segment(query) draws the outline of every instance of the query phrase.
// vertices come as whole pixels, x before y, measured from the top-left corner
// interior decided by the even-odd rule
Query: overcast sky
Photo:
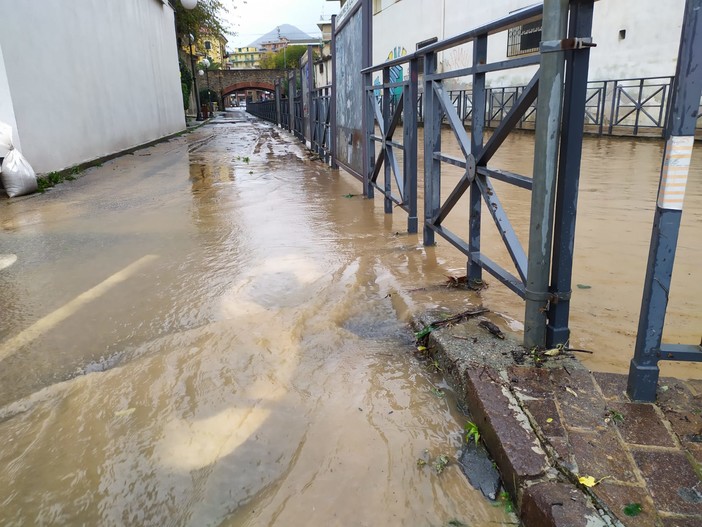
[[[228,49],[245,46],[282,24],[290,24],[313,36],[319,35],[319,30],[316,25],[322,14],[328,19],[339,11],[339,2],[322,0],[221,0],[230,12],[225,17],[232,29],[237,35],[228,37]]]

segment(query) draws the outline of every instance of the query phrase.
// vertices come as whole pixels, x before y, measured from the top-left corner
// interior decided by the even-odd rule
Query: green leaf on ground
[[[445,468],[449,463],[449,459],[447,455],[443,454],[441,454],[436,460],[434,463],[434,469],[436,470],[437,474],[441,474]]]
[[[417,332],[415,332],[415,338],[418,340],[423,338],[429,335],[434,329],[431,325],[429,325],[424,327],[424,328]]]
[[[580,289],[590,289],[592,286],[585,284],[577,284],[577,287]]]
[[[625,515],[632,517],[638,516],[642,511],[643,509],[641,504],[637,503],[629,503],[623,508]]]
[[[443,398],[445,397],[445,393],[441,390],[435,387],[433,387],[432,386],[431,391],[435,396],[439,398]]]
[[[475,423],[469,421],[464,425],[465,437],[466,441],[474,440],[475,444],[477,445],[480,438],[480,433],[478,427]]]

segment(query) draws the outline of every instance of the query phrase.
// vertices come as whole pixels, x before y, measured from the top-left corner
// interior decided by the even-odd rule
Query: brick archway
[[[234,92],[247,89],[256,89],[265,90],[273,92],[276,90],[274,84],[266,82],[245,82],[240,82],[227,86],[222,89],[222,96],[224,97]]]

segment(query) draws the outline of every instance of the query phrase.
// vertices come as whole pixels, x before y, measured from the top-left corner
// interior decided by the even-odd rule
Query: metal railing
[[[276,122],[277,118],[276,105],[276,100],[265,100],[267,101],[253,102],[247,102],[246,111],[252,115],[271,122]]]
[[[293,103],[294,108],[293,117],[293,124],[292,131],[297,138],[303,141],[305,140],[304,133],[303,106],[303,99],[302,95],[299,95],[294,98]]]
[[[331,158],[331,129],[330,125],[331,117],[330,113],[331,109],[331,86],[326,86],[315,89],[312,93],[311,101],[312,105],[310,113],[311,123],[311,141],[312,151],[318,154],[320,158],[325,162],[329,162]]]
[[[417,119],[416,104],[412,103],[413,111],[404,111],[405,101],[418,101],[418,59],[409,62],[410,74],[408,81],[390,82],[390,67],[382,68],[382,83],[378,85],[371,82],[371,69],[364,73],[366,90],[366,138],[367,150],[371,156],[371,167],[364,179],[364,191],[368,197],[373,197],[374,189],[378,189],[385,198],[384,211],[391,214],[394,203],[408,213],[408,232],[415,233],[418,229],[417,206]],[[403,123],[402,142],[395,140],[394,136],[401,119]],[[377,182],[382,168],[384,176],[382,186]],[[379,155],[375,159],[376,143],[380,148]]]
[[[424,245],[433,245],[437,234],[468,257],[468,282],[476,286],[481,283],[484,269],[526,301],[525,342],[529,347],[567,343],[569,336],[568,321],[577,190],[586,101],[589,50],[568,48],[567,42],[590,42],[593,0],[570,1],[568,28],[563,2],[551,2],[548,14],[541,5],[526,8],[494,22],[421,49],[406,56],[364,69],[366,140],[364,190],[370,198],[376,189],[385,197],[385,211],[390,213],[395,203],[408,212],[408,231],[413,232],[416,194],[416,124],[421,114],[424,124]],[[544,39],[554,48],[542,53],[487,63],[488,36],[544,17]],[[536,129],[534,179],[487,166],[512,129],[527,127]],[[532,217],[528,257],[490,180],[497,180],[532,191]],[[515,268],[516,275],[500,266],[481,250],[481,223],[485,210],[496,225]],[[485,88],[486,73],[534,65],[541,66],[527,86],[508,88]],[[438,53],[472,42],[473,58],[471,65],[453,70],[438,72]],[[467,237],[449,230],[445,222],[462,197],[468,193],[470,216]],[[445,200],[441,195],[441,166],[447,164],[462,168],[464,174]],[[441,151],[442,124],[447,123],[457,140],[463,156],[455,157]],[[473,91],[447,91],[443,81],[471,76]],[[390,69],[401,65],[409,66],[409,80],[390,82]],[[417,94],[419,60],[424,61],[423,96]],[[535,125],[537,92],[543,119]],[[372,74],[382,71],[382,84],[372,85]],[[395,106],[391,92],[402,89],[402,96]],[[489,126],[496,128],[488,140],[484,141],[484,129]],[[545,74],[545,86],[561,86],[558,91],[539,86]],[[394,137],[402,121],[402,142]],[[403,158],[402,177],[398,161],[400,151]],[[382,186],[378,181],[381,170],[384,174]],[[470,138],[465,129],[469,121],[471,130]],[[567,57],[567,76],[563,73]],[[561,143],[559,129],[565,138]]]
[[[289,131],[291,130],[290,121],[290,117],[289,100],[286,98],[281,98],[281,105],[280,126]]]
[[[601,135],[647,136],[662,136],[664,132],[673,82],[673,77],[644,77],[596,81],[588,81],[585,111],[585,132]],[[486,126],[496,128],[515,103],[526,86],[519,85],[507,87],[487,87],[485,97],[488,102],[485,117]],[[460,119],[466,127],[470,127],[473,107],[473,89],[449,90],[449,97]],[[535,125],[536,107],[532,106],[515,127],[521,129],[533,130]],[[697,132],[702,132],[702,101],[696,128]],[[423,123],[423,116],[420,110],[419,121]],[[420,106],[423,97],[420,93]]]

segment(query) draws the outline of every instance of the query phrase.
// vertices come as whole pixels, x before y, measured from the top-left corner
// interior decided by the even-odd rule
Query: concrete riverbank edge
[[[555,356],[530,353],[513,340],[497,338],[480,327],[478,317],[457,324],[435,328],[426,338],[426,351],[439,367],[478,427],[481,438],[501,474],[504,487],[510,493],[523,525],[527,527],[560,527],[631,526],[690,527],[702,525],[702,487],[700,467],[702,460],[702,382],[663,378],[659,384],[658,400],[655,404],[633,403],[626,396],[626,375],[589,372],[572,354],[562,352]],[[418,331],[440,318],[429,312],[415,318],[412,323]]]

